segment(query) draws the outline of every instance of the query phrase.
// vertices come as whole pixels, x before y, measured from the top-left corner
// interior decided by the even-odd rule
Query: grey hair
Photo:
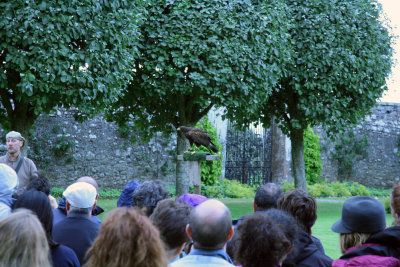
[[[85,208],[81,208],[70,206],[70,212],[81,214],[91,214],[92,208],[92,207]]]

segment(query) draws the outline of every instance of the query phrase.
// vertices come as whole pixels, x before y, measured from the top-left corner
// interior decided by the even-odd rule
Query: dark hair
[[[28,209],[32,211],[36,214],[40,221],[46,233],[47,240],[50,247],[56,247],[60,245],[53,241],[52,233],[53,227],[53,214],[51,206],[48,197],[43,192],[34,190],[30,190],[25,192],[16,200],[14,204],[13,209],[24,208]]]
[[[278,199],[282,196],[283,192],[279,186],[273,183],[268,183],[258,188],[256,192],[254,201],[257,206],[257,210],[261,210],[259,211],[266,210],[272,208],[276,208]]]
[[[317,203],[315,199],[304,191],[300,189],[294,189],[288,191],[279,199],[278,204],[278,208],[279,208],[289,213],[299,221],[299,225],[309,234],[311,234],[311,228],[314,224],[317,218]]]
[[[400,216],[400,183],[395,185],[391,193],[391,206],[392,214],[398,214],[396,215]],[[393,223],[393,225],[395,225],[399,226],[400,224],[400,223],[396,217],[395,220]]]
[[[272,220],[275,221],[275,224],[280,226],[288,241],[292,244],[293,248],[291,252],[287,256],[285,260],[282,265],[282,267],[290,267],[295,266],[297,256],[299,252],[299,244],[300,246],[299,237],[299,231],[300,231],[297,220],[293,216],[282,210],[276,209],[270,209],[263,213]]]
[[[111,211],[106,215],[106,219],[103,223],[98,236],[87,253],[90,257],[86,267],[117,267],[121,266],[144,267],[163,267],[167,266],[167,260],[161,239],[160,240],[159,232],[147,217],[142,215],[133,208],[121,207]]]
[[[31,190],[41,191],[42,192],[48,196],[50,195],[50,186],[48,182],[45,178],[41,177],[43,178],[36,178],[29,182],[29,183],[26,187],[26,191]]]
[[[183,203],[177,202],[170,199],[166,199],[161,201],[160,201],[150,217],[153,223],[158,229],[163,240],[165,244],[168,249],[176,249],[189,240],[188,236],[186,234],[186,226],[189,222],[189,218],[191,207]]]
[[[204,203],[208,203],[211,201],[218,201],[216,200],[209,200],[202,203],[192,210],[189,219],[189,223],[194,244],[194,247],[198,249],[222,249],[228,240],[229,232],[232,226],[231,215],[229,209],[225,205],[221,203],[221,207],[215,207],[220,210],[218,210],[218,215],[215,211],[212,217],[208,215],[204,208]]]
[[[150,216],[157,205],[158,202],[169,197],[169,192],[165,190],[162,184],[158,181],[145,181],[136,188],[133,194],[133,206],[144,209],[145,215]]]
[[[242,223],[238,227],[238,237],[235,242],[236,242],[235,261],[245,267],[256,267],[261,266],[270,267],[274,267],[279,264],[281,259],[290,251],[291,243],[287,238],[279,225],[273,220],[261,213],[256,213],[246,217]]]

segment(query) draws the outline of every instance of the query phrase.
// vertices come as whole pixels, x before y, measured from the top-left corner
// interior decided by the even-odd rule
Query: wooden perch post
[[[200,161],[221,160],[219,155],[210,155],[209,153],[205,152],[197,152],[192,154],[191,152],[187,152],[182,155],[177,155],[177,160],[185,161],[189,161],[189,184],[193,185],[194,187],[194,193],[197,194],[201,194],[201,176]]]

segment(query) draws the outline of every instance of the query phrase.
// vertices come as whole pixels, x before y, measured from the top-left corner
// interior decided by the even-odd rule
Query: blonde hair
[[[87,253],[90,257],[86,267],[118,267],[122,266],[139,267],[164,267],[168,264],[164,248],[160,236],[159,232],[149,219],[133,208],[122,207],[113,210],[108,213],[106,218],[102,225],[99,235]]]
[[[367,239],[375,233],[361,233],[356,232],[352,233],[340,234],[339,241],[339,246],[342,253],[343,255],[349,248],[354,247],[360,247],[364,244]]]
[[[19,267],[23,266],[38,267],[51,267],[49,255],[49,248],[45,232],[39,220],[32,211],[25,209],[17,209],[15,212],[0,221],[0,267]]]

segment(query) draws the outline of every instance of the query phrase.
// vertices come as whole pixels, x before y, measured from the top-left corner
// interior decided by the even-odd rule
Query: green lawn
[[[320,239],[324,247],[326,254],[333,259],[339,258],[341,254],[338,245],[338,240],[339,234],[332,232],[331,229],[332,224],[340,218],[343,203],[337,202],[326,202],[318,201],[318,212],[317,210],[318,217],[316,223],[312,229],[314,235]],[[221,199],[228,207],[231,211],[233,220],[242,216],[253,212],[252,199]],[[116,207],[117,200],[112,199],[108,200],[100,199],[98,203],[106,212],[98,217],[102,220],[104,219],[104,214]],[[393,221],[391,214],[387,214],[387,225],[390,226]]]

